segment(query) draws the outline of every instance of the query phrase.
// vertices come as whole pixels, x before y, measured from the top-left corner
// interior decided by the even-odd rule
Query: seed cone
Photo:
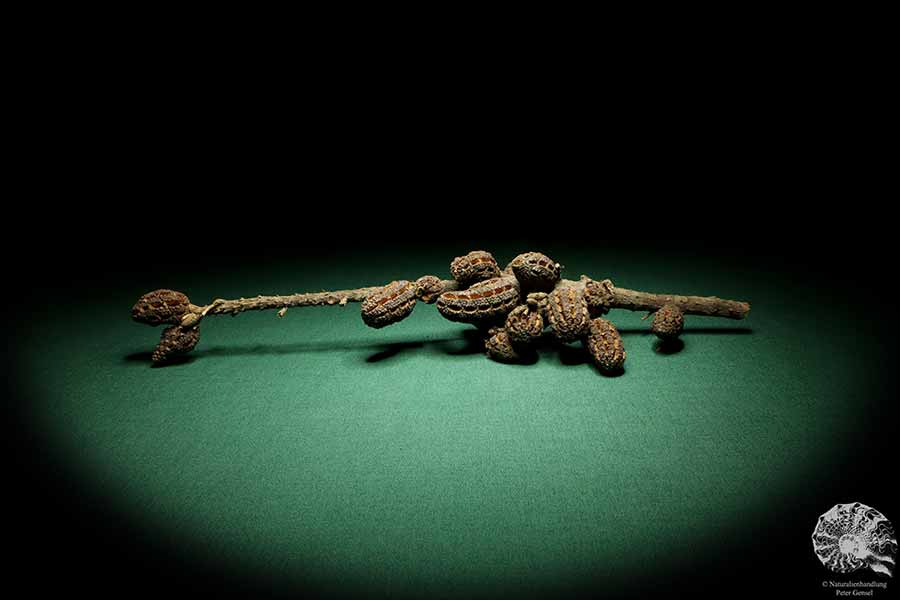
[[[509,266],[520,283],[524,292],[539,291],[549,292],[560,277],[560,265],[545,255],[537,252],[527,252],[517,256],[510,262]]]
[[[670,341],[678,338],[683,331],[684,323],[684,315],[680,308],[673,304],[666,304],[656,312],[651,327],[651,331],[661,339]]]
[[[623,369],[626,358],[626,354],[620,334],[612,323],[602,318],[596,318],[591,321],[588,334],[583,341],[596,367],[603,373],[616,373]]]
[[[519,284],[514,276],[510,275],[479,282],[462,291],[445,292],[438,297],[436,307],[441,315],[448,320],[473,324],[480,327],[503,323],[506,317],[520,302]]]
[[[405,280],[399,280],[390,283],[368,296],[361,306],[361,316],[366,325],[378,329],[400,321],[409,316],[415,307],[416,301],[416,284]]]
[[[428,304],[434,303],[443,290],[441,285],[442,281],[439,277],[431,275],[425,275],[416,280],[415,285],[415,294],[418,299]]]
[[[532,310],[528,305],[522,305],[517,307],[507,315],[505,328],[511,341],[517,343],[527,343],[541,336],[544,326],[543,318],[539,310]]]
[[[492,328],[485,343],[486,352],[489,358],[501,362],[515,362],[520,361],[521,357],[505,328]]]
[[[162,324],[170,324],[175,325],[180,324],[181,318],[190,308],[190,302],[187,296],[183,293],[167,289],[158,289],[141,296],[132,308],[131,315],[134,321],[155,326]]]
[[[195,347],[199,340],[199,327],[182,327],[177,325],[166,328],[161,335],[160,341],[153,353],[151,359],[154,364],[161,364],[166,362],[179,355],[189,352]]]
[[[604,315],[609,312],[613,298],[608,286],[613,285],[608,280],[602,281],[595,281],[583,276],[581,277],[585,282],[585,290],[584,295],[590,314],[595,317]]]
[[[573,286],[564,286],[556,289],[548,295],[546,313],[550,326],[558,338],[564,342],[571,342],[583,336],[589,327],[590,319],[588,308],[581,290]]]
[[[454,258],[451,263],[450,270],[452,277],[462,285],[467,286],[477,282],[493,278],[499,277],[501,273],[496,261],[491,254],[485,251],[477,250],[468,253],[464,256]]]

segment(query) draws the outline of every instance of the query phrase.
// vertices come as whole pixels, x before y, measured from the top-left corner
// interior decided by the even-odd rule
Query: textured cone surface
[[[529,306],[522,305],[517,307],[507,316],[505,328],[509,337],[513,342],[520,343],[527,343],[541,336],[544,326],[543,319],[539,311],[530,309]]]
[[[520,360],[520,355],[516,350],[506,330],[502,328],[495,328],[490,331],[489,336],[485,343],[486,352],[489,358],[501,362],[515,362]]]
[[[416,284],[405,280],[392,282],[368,296],[361,306],[361,316],[366,325],[375,328],[381,328],[400,321],[408,316],[414,309],[416,302]]]
[[[651,331],[661,339],[666,340],[673,340],[678,338],[682,332],[684,327],[684,317],[683,313],[679,307],[673,304],[666,304],[656,312],[651,327]]]
[[[442,290],[441,279],[432,275],[425,275],[416,280],[415,285],[415,294],[417,299],[429,304],[434,303]]]
[[[542,292],[534,292],[527,294],[525,301],[527,306],[533,310],[541,314],[544,317],[545,325],[547,320],[547,310],[549,294]]]
[[[608,280],[600,281],[596,281],[588,279],[585,284],[585,290],[584,295],[590,314],[594,316],[599,316],[607,314],[609,312],[613,298],[613,295],[609,288],[613,285]]]
[[[442,293],[438,299],[436,306],[441,315],[450,321],[469,323],[478,326],[505,318],[520,302],[519,284],[515,277],[507,276],[492,279],[475,284],[466,290]]]
[[[190,327],[172,326],[165,329],[161,335],[160,341],[153,353],[151,357],[152,362],[156,364],[163,363],[175,357],[189,352],[195,347],[199,340],[199,327]]]
[[[165,289],[159,289],[143,295],[135,304],[132,309],[131,316],[134,321],[150,325],[171,324],[179,324],[182,316],[189,310],[190,302],[187,296],[181,292]]]
[[[590,322],[590,316],[582,291],[574,286],[565,286],[556,289],[549,294],[546,311],[550,327],[561,341],[570,342],[582,337],[588,329]]]
[[[550,291],[559,279],[560,275],[560,265],[545,255],[537,252],[529,252],[518,255],[511,261],[509,267],[522,285],[523,290],[530,291]]]
[[[491,254],[485,251],[477,250],[468,253],[464,256],[454,258],[451,263],[450,270],[452,277],[462,285],[470,285],[477,282],[495,278],[500,276],[500,271],[496,261]]]
[[[601,372],[610,373],[620,371],[624,366],[626,355],[620,334],[612,323],[602,318],[596,318],[591,321],[588,334],[585,339],[585,344],[594,363]]]

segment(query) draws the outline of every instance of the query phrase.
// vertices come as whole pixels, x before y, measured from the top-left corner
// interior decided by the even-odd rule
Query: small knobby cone
[[[151,325],[170,324],[175,325],[180,324],[182,316],[190,310],[190,302],[187,296],[183,293],[167,289],[158,289],[143,295],[134,305],[131,312],[132,319],[137,322]]]
[[[610,280],[596,281],[582,276],[582,280],[585,282],[584,295],[590,314],[595,317],[604,315],[609,312],[613,298],[613,294],[610,290],[612,284]]]
[[[161,335],[160,341],[153,353],[151,359],[154,364],[160,364],[166,362],[174,357],[189,352],[195,347],[199,340],[199,327],[182,327],[177,325],[166,328]]]
[[[443,290],[442,284],[442,280],[438,277],[431,275],[425,275],[416,280],[415,285],[415,294],[418,299],[428,304],[434,303]]]
[[[542,292],[533,292],[526,295],[526,302],[527,306],[545,316],[548,303],[549,294]]]
[[[405,280],[399,280],[390,283],[368,296],[361,306],[361,316],[366,325],[375,328],[381,328],[400,321],[409,316],[416,306],[416,284]]]
[[[499,362],[516,362],[520,360],[521,356],[514,345],[506,329],[504,328],[492,328],[489,332],[489,336],[485,342],[485,347],[488,357]]]
[[[560,265],[545,255],[537,252],[527,252],[517,256],[510,262],[509,267],[521,284],[524,292],[537,291],[549,292],[560,278]]]
[[[590,321],[590,317],[582,290],[575,286],[564,286],[556,289],[549,294],[546,311],[550,326],[558,338],[564,342],[571,342],[581,337],[587,331]]]
[[[462,285],[466,286],[481,281],[493,278],[499,277],[501,273],[496,261],[491,254],[485,251],[477,250],[468,253],[464,256],[454,258],[451,263],[450,270],[452,277]]]
[[[602,373],[614,373],[622,370],[626,359],[626,354],[620,334],[614,325],[607,320],[600,318],[595,318],[590,323],[588,335],[584,338],[584,342],[595,365]]]
[[[684,315],[681,309],[675,304],[666,304],[656,312],[651,327],[651,332],[663,340],[674,340],[678,338],[683,331],[684,323]]]
[[[539,310],[534,310],[526,305],[520,305],[510,312],[506,320],[505,328],[509,337],[513,342],[522,343],[527,343],[541,336],[544,326],[543,318]]]

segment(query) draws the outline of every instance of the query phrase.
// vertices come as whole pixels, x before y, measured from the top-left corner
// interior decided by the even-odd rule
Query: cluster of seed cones
[[[379,328],[398,322],[410,315],[417,301],[436,302],[440,313],[449,320],[472,324],[484,333],[486,354],[493,359],[505,362],[519,362],[532,355],[533,347],[548,328],[557,339],[566,343],[581,340],[597,368],[603,373],[613,374],[623,370],[626,354],[621,337],[615,326],[603,317],[614,305],[609,281],[595,281],[583,276],[578,282],[560,279],[561,265],[545,255],[535,252],[519,254],[502,270],[489,252],[473,251],[452,261],[450,269],[454,285],[449,286],[437,276],[426,276],[414,281],[394,281],[369,297],[362,305],[362,318],[370,326]],[[655,313],[651,331],[663,340],[675,340],[683,331],[684,315],[675,304],[664,306]]]
[[[559,263],[538,252],[520,253],[502,270],[490,253],[478,250],[456,258],[450,264],[451,280],[428,274],[414,281],[398,280],[381,287],[315,294],[262,297],[230,302],[229,314],[251,309],[278,308],[280,317],[288,307],[322,304],[321,295],[328,294],[327,303],[344,305],[349,300],[362,301],[361,316],[366,325],[377,329],[399,322],[410,315],[418,302],[433,304],[447,320],[475,325],[484,335],[487,356],[498,361],[515,362],[532,355],[533,348],[547,329],[562,343],[581,341],[598,369],[611,375],[623,369],[626,355],[620,334],[612,323],[604,318],[611,308],[617,308],[615,291],[610,280],[596,281],[584,276],[577,281],[561,279]],[[218,300],[205,308],[193,305],[184,293],[160,288],[142,296],[132,308],[132,319],[150,325],[167,325],[152,356],[153,364],[164,363],[192,350],[199,342],[199,323],[206,314],[224,301]],[[667,304],[655,311],[651,331],[664,340],[675,340],[683,330],[684,315],[676,304]]]
[[[160,340],[150,358],[154,364],[164,363],[193,350],[199,341],[199,323],[182,325],[193,308],[186,294],[168,289],[159,289],[143,295],[132,308],[132,317],[134,321],[154,326],[161,325],[170,325],[162,332]]]

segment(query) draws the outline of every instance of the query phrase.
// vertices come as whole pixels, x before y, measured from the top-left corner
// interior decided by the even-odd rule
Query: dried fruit
[[[467,286],[477,282],[501,276],[500,271],[496,261],[491,254],[485,251],[476,250],[468,253],[464,256],[454,258],[451,263],[450,270],[452,277],[462,285]]]
[[[408,316],[415,309],[416,299],[416,284],[405,280],[399,280],[390,283],[368,296],[361,306],[361,316],[366,325],[375,328],[381,328],[400,321]]]
[[[435,302],[439,294],[443,291],[442,280],[438,277],[431,275],[425,275],[416,280],[415,285],[416,285],[415,294],[418,299],[426,303],[430,304]]]
[[[559,279],[561,266],[545,255],[537,252],[527,252],[517,256],[511,261],[509,266],[519,281],[524,291],[550,291]]]
[[[590,323],[588,334],[583,341],[596,367],[603,373],[614,373],[622,370],[626,359],[626,355],[621,337],[615,326],[610,322],[601,318],[595,318]]]
[[[585,282],[584,295],[589,311],[592,316],[601,316],[607,314],[611,308],[614,296],[611,290],[612,286],[612,282],[608,280],[596,281],[583,276],[581,280]]]
[[[190,302],[187,296],[183,293],[167,289],[159,289],[142,295],[132,308],[131,315],[134,321],[155,326],[162,324],[170,324],[175,325],[179,324],[183,315],[190,310]]]
[[[177,356],[189,352],[195,347],[199,340],[199,327],[182,327],[177,325],[166,328],[161,335],[160,340],[151,357],[153,364],[160,364],[168,361]]]
[[[684,324],[684,315],[680,308],[674,304],[666,304],[655,313],[651,328],[651,332],[663,340],[673,340],[679,337],[683,330]]]
[[[489,331],[489,336],[485,342],[486,353],[491,359],[503,362],[516,362],[522,358],[512,342],[508,333],[504,328],[494,328]]]
[[[543,319],[539,310],[535,310],[526,305],[520,305],[511,311],[507,316],[505,327],[509,337],[513,342],[520,343],[527,343],[540,337],[543,331],[544,325]]]
[[[560,286],[549,294],[546,312],[550,326],[556,335],[561,341],[570,342],[580,338],[586,331],[590,322],[590,317],[582,289],[574,285]]]
[[[519,285],[515,277],[507,276],[492,279],[478,283],[462,291],[446,292],[440,295],[436,305],[439,312],[448,320],[479,325],[494,320],[503,318],[518,305],[520,300]]]
[[[526,295],[526,305],[545,316],[548,303],[549,294],[542,292],[533,292]]]

